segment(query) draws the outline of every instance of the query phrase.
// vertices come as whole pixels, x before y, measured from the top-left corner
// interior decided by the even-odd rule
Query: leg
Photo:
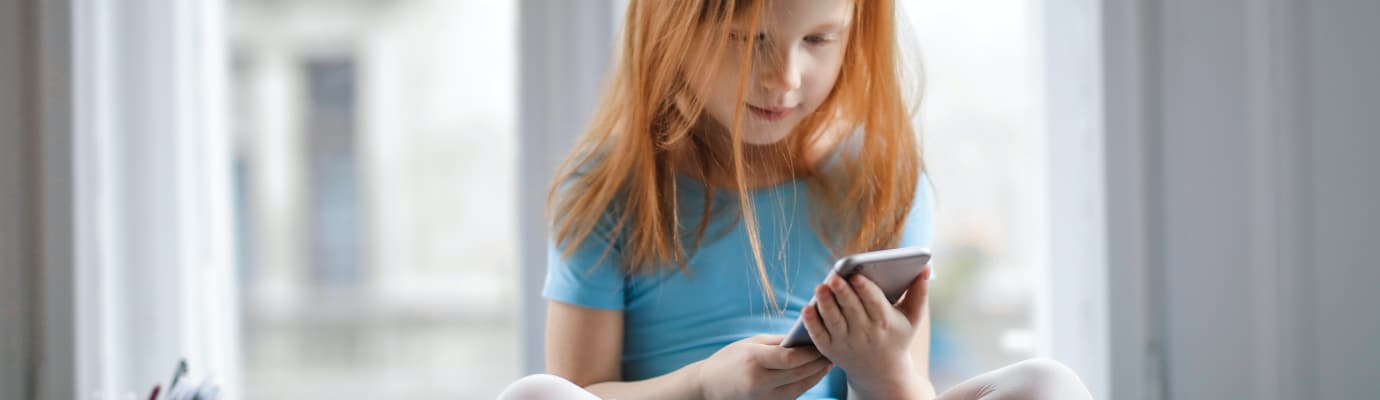
[[[511,384],[498,396],[498,400],[600,400],[597,396],[562,378],[547,374],[536,374],[521,378]]]
[[[1014,400],[1037,399],[1091,399],[1091,395],[1076,374],[1066,366],[1056,361],[1044,359],[1032,359],[1019,362],[969,379],[938,395],[937,400],[998,400],[1007,399]]]

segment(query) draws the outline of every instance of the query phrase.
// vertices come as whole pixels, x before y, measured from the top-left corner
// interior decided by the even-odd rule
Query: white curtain
[[[0,398],[145,398],[156,383],[165,386],[179,360],[187,359],[193,376],[210,377],[221,383],[223,394],[236,398],[238,379],[238,318],[230,198],[230,160],[223,100],[226,64],[220,0],[34,0],[5,3],[25,21],[19,46],[2,45],[3,57],[37,55],[26,71],[0,70],[0,77],[20,76],[33,83],[23,109],[32,112],[31,131],[3,137],[3,145],[20,144],[32,149],[20,188],[6,187],[6,201],[0,202],[0,214],[27,216],[18,227],[0,232],[0,239],[27,238],[17,241],[28,256],[7,258],[0,279],[33,282],[26,293],[6,292],[5,301],[3,384]],[[25,196],[7,196],[17,189]]]

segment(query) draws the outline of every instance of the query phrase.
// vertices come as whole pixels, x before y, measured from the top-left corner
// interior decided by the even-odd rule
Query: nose
[[[761,78],[761,85],[768,89],[782,91],[798,89],[801,84],[801,80],[803,57],[797,55],[795,50],[787,48],[773,54],[762,62],[764,70]]]

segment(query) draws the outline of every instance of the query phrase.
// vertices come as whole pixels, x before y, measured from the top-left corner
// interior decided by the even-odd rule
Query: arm
[[[692,376],[699,363],[695,363],[663,376],[635,382],[622,382],[620,361],[623,337],[623,311],[605,310],[577,306],[555,301],[548,301],[546,345],[546,361],[548,372],[566,379],[602,398],[636,399],[642,398],[692,399],[701,397],[698,388],[694,387]]]

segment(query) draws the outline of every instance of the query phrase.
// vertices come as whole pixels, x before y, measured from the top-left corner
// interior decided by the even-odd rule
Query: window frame
[[[521,112],[518,123],[519,172],[519,223],[520,289],[522,374],[544,373],[545,325],[546,303],[541,294],[547,263],[547,242],[546,199],[555,171],[586,125],[602,88],[606,69],[613,56],[615,35],[621,28],[621,16],[627,0],[598,0],[575,3],[563,0],[523,0],[518,3],[519,89],[518,101]]]

